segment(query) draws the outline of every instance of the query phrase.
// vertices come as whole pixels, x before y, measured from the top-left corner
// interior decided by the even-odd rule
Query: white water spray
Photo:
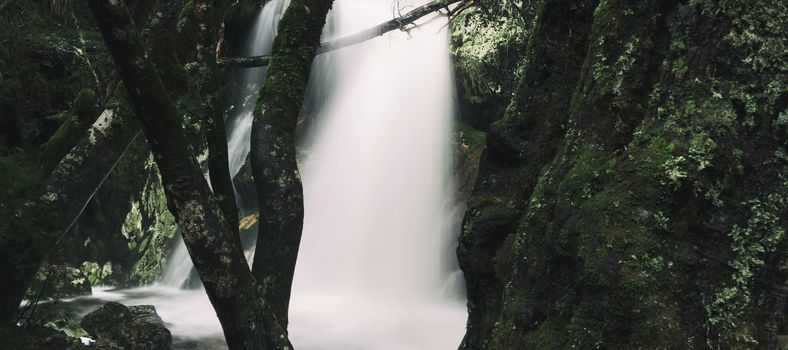
[[[442,254],[456,237],[449,230],[452,205],[449,179],[453,97],[453,84],[444,17],[406,33],[398,32],[320,57],[313,71],[332,71],[337,78],[328,81],[314,80],[312,91],[331,91],[317,114],[316,126],[302,143],[306,156],[301,165],[305,194],[304,230],[291,298],[290,334],[295,347],[305,349],[450,349],[458,346],[464,332],[466,313],[460,297],[462,287],[450,278],[457,259]],[[336,0],[334,6],[332,31],[324,34],[329,37],[340,37],[363,30],[392,17],[391,0]],[[310,96],[317,101],[324,95]]]
[[[228,119],[226,127],[228,131],[228,158],[231,178],[237,174],[243,165],[250,150],[250,140],[252,117],[259,91],[265,75],[265,67],[244,69],[240,81],[251,92],[236,103],[237,112]],[[270,0],[265,6],[256,20],[248,40],[248,44],[244,53],[245,57],[271,55],[273,40],[276,36],[279,20],[290,0]]]
[[[231,178],[235,177],[243,165],[250,150],[250,137],[253,114],[260,87],[265,77],[265,67],[243,69],[238,79],[245,92],[240,99],[235,102],[233,112],[226,122],[228,145],[228,155],[229,169]],[[251,30],[243,55],[246,57],[270,55],[273,41],[276,35],[279,21],[290,0],[271,0],[266,4],[257,17]],[[187,286],[194,267],[182,237],[178,235],[175,239],[177,243],[167,262],[165,269],[162,274],[161,283],[167,286],[180,288]],[[253,251],[244,253],[250,266],[253,255]],[[240,194],[236,193],[236,198],[240,198]]]

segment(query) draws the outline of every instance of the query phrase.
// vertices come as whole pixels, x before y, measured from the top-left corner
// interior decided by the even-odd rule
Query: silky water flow
[[[454,253],[462,214],[453,197],[451,145],[454,86],[448,47],[447,18],[437,16],[423,20],[408,32],[397,31],[351,47],[320,55],[313,66],[299,148],[299,166],[304,186],[305,212],[303,235],[294,278],[290,310],[289,336],[297,349],[315,350],[342,349],[389,350],[456,349],[464,333],[467,316],[463,282]],[[159,283],[135,289],[94,288],[94,295],[73,300],[71,305],[84,314],[106,301],[118,301],[128,305],[153,304],[173,334],[175,348],[225,349],[221,328],[203,288],[187,288],[193,267],[182,239],[178,236]],[[391,0],[336,0],[323,35],[325,41],[359,32],[400,14]],[[233,176],[240,171],[249,151],[249,138],[256,91],[264,76],[264,68],[247,69],[238,78],[250,91],[239,101],[227,124],[230,171]],[[289,0],[270,0],[261,11],[249,40],[247,55],[269,55],[279,19]],[[250,243],[246,256],[251,260],[254,245]],[[409,5],[418,6],[427,1],[414,1]]]

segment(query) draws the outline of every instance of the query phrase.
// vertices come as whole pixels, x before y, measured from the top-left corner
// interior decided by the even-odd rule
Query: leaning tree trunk
[[[63,160],[56,167],[35,199],[26,204],[16,216],[7,232],[0,232],[0,248],[3,252],[0,256],[0,276],[4,276],[3,287],[0,291],[0,319],[3,325],[12,323],[18,311],[19,306],[35,274],[47,255],[51,253],[62,236],[66,234],[125,152],[140,132],[139,125],[126,111],[124,105],[108,107],[96,121],[81,140]]]
[[[134,105],[134,110],[146,136],[161,174],[170,209],[176,217],[192,259],[222,326],[229,349],[285,349],[292,348],[283,330],[261,296],[260,290],[245,260],[239,238],[225,216],[209,188],[196,161],[190,154],[177,111],[139,40],[139,35],[123,3],[109,0],[88,0],[89,4]]]
[[[257,189],[260,206],[259,231],[253,266],[253,273],[262,285],[266,299],[284,326],[286,327],[291,286],[302,231],[303,217],[303,189],[297,167],[295,137],[297,121],[302,107],[311,65],[320,45],[320,38],[327,14],[332,4],[332,0],[293,0],[280,21],[278,34],[274,42],[272,59],[267,68],[267,77],[261,89],[254,115],[251,140],[251,157],[253,174]]]
[[[0,232],[0,252],[0,259],[5,259],[0,267],[0,276],[14,281],[0,291],[4,295],[0,300],[0,319],[5,324],[13,321],[25,292],[32,281],[35,272],[56,247],[60,237],[65,235],[128,148],[141,132],[139,124],[131,115],[127,96],[110,91],[106,94],[113,97],[107,102],[106,110],[81,137],[76,145],[63,143],[57,146],[69,148],[68,154],[56,165],[36,196],[16,215],[10,228],[5,232]],[[176,67],[175,51],[171,43],[175,40],[161,27],[176,20],[182,3],[173,1],[157,9],[157,19],[153,21],[153,31],[157,34],[148,41],[156,47],[151,54],[152,59],[162,67]],[[134,21],[144,22],[150,12],[152,3],[135,1]],[[182,77],[176,69],[170,69],[167,76],[171,82],[182,81]],[[189,84],[173,83],[172,85],[183,87]],[[43,162],[42,167],[51,169]],[[56,158],[50,155],[49,160]]]
[[[785,42],[788,7],[783,1],[585,1],[543,0],[529,49],[524,78],[505,117],[491,126],[478,184],[467,215],[459,255],[469,283],[470,321],[463,349],[572,348],[776,348],[775,340],[786,306],[785,232],[788,221],[787,92],[788,58]]]

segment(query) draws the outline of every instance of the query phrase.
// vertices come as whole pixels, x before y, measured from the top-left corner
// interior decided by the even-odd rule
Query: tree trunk
[[[13,220],[12,225],[7,232],[0,232],[0,251],[9,253],[0,254],[0,259],[6,259],[0,268],[0,275],[15,281],[10,287],[2,289],[3,297],[0,303],[0,322],[6,324],[12,322],[20,303],[35,273],[45,258],[53,252],[61,236],[66,234],[123,154],[141,132],[139,125],[129,111],[128,98],[124,93],[119,95],[109,90],[106,96],[116,96],[107,103],[108,107],[88,131],[84,133],[76,146],[59,162],[49,178],[41,184],[42,190]],[[171,44],[172,38],[166,35],[167,31],[159,31],[153,40],[148,40],[156,47],[151,56],[161,66],[169,68],[178,67],[175,51]],[[174,1],[157,10],[159,18],[154,27],[172,23],[180,11],[179,2]],[[135,2],[135,20],[142,23],[153,5],[148,1]],[[170,68],[167,76],[174,86],[186,87],[179,70]],[[42,166],[46,168],[46,161]]]
[[[252,168],[260,205],[259,231],[253,266],[253,271],[264,291],[265,298],[286,328],[291,285],[301,237],[303,221],[303,189],[297,167],[295,137],[297,121],[302,107],[311,65],[320,45],[320,38],[327,14],[332,4],[332,0],[293,0],[280,21],[278,34],[274,42],[272,59],[267,69],[267,77],[261,89],[254,115],[251,139],[251,154]]]
[[[466,278],[469,301],[469,321],[462,349],[493,349],[501,346],[491,334],[498,327],[495,312],[502,307],[505,282],[500,280],[494,262],[495,257],[511,235],[516,233],[518,223],[527,205],[528,196],[536,184],[541,167],[549,163],[559,146],[571,99],[571,89],[566,89],[577,81],[585,52],[595,1],[565,1],[545,0],[535,28],[543,28],[532,36],[527,55],[529,64],[518,87],[510,110],[504,118],[491,126],[479,176],[477,192],[494,194],[496,200],[476,195],[470,201],[464,224],[474,228],[462,235],[458,249],[458,257]],[[491,180],[495,175],[516,182],[516,184]],[[470,213],[482,213],[476,217]]]
[[[161,174],[170,209],[177,219],[190,254],[221,324],[230,349],[292,349],[285,333],[269,310],[251,273],[244,258],[239,239],[212,194],[194,158],[190,155],[179,115],[156,71],[148,60],[144,49],[138,40],[139,35],[130,18],[128,11],[121,2],[106,0],[88,0],[89,4],[131,98],[136,115],[148,140]]]
[[[774,348],[776,332],[785,326],[785,252],[788,221],[788,160],[785,156],[788,132],[784,112],[788,106],[785,31],[787,3],[767,1],[585,1],[543,0],[529,46],[523,79],[505,116],[489,128],[486,150],[458,254],[467,278],[470,315],[464,349],[579,348],[663,349],[684,348]]]
[[[223,213],[231,226],[237,232],[239,224],[239,215],[234,192],[231,175],[229,171],[228,150],[225,125],[225,120],[229,103],[229,78],[226,72],[219,69],[216,60],[216,44],[218,40],[219,25],[222,21],[222,15],[229,7],[228,1],[218,1],[214,4],[206,1],[194,1],[194,11],[195,21],[199,30],[197,35],[198,41],[197,60],[205,74],[200,93],[204,114],[203,122],[206,126],[209,155],[208,163],[210,174],[211,188],[218,201]]]
[[[36,198],[26,205],[13,221],[9,232],[0,232],[0,240],[2,244],[0,258],[0,275],[6,279],[0,292],[0,317],[3,324],[7,324],[13,321],[23,297],[35,274],[44,259],[56,246],[59,239],[68,232],[98,189],[134,140],[140,134],[139,126],[122,106],[115,106],[104,111],[82,139],[57,166]]]

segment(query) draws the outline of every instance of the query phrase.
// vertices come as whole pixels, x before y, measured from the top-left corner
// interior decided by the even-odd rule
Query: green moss
[[[100,265],[94,262],[83,262],[81,269],[84,274],[87,278],[91,286],[98,286],[105,285],[105,281],[113,274],[112,267],[110,262],[105,263],[104,265]]]
[[[466,123],[458,123],[456,133],[458,142],[459,142],[464,153],[469,154],[481,150],[484,146],[486,138],[486,134]]]
[[[778,321],[769,308],[782,309],[776,276],[783,276],[786,214],[786,136],[780,120],[784,107],[788,52],[777,28],[783,27],[785,6],[769,7],[768,2],[702,1],[671,5],[607,0],[592,3],[593,19],[590,38],[579,59],[570,60],[572,38],[556,42],[564,22],[550,22],[547,16],[537,23],[532,41],[534,54],[527,63],[521,99],[514,99],[509,111],[487,134],[488,153],[466,223],[459,254],[468,279],[471,300],[477,292],[502,302],[472,309],[468,344],[485,344],[474,348],[751,348],[766,341],[767,325]],[[575,3],[543,0],[542,9],[556,18]],[[539,51],[547,43],[564,51],[548,64],[537,60],[553,51]],[[478,287],[480,273],[493,274],[493,287]],[[582,60],[582,72],[574,78],[568,73]],[[563,93],[571,95],[569,103],[555,97]],[[572,25],[573,32],[583,30],[583,25]],[[496,249],[496,255],[485,254],[486,249]],[[538,78],[528,79],[534,68]]]
[[[166,251],[167,243],[174,237],[177,230],[177,225],[174,217],[169,211],[167,204],[167,199],[161,184],[161,180],[152,159],[149,159],[145,169],[153,170],[142,192],[139,202],[134,201],[128,213],[122,229],[123,234],[127,238],[130,249],[134,250],[139,257],[131,268],[130,280],[145,284],[152,282],[161,275],[166,258]]]
[[[488,123],[500,117],[514,90],[516,83],[523,74],[522,59],[526,43],[528,29],[531,23],[526,23],[514,8],[512,1],[503,1],[485,5],[486,10],[498,13],[494,15],[476,8],[461,13],[453,19],[450,25],[451,49],[461,106],[461,119],[481,129],[485,129]]]

